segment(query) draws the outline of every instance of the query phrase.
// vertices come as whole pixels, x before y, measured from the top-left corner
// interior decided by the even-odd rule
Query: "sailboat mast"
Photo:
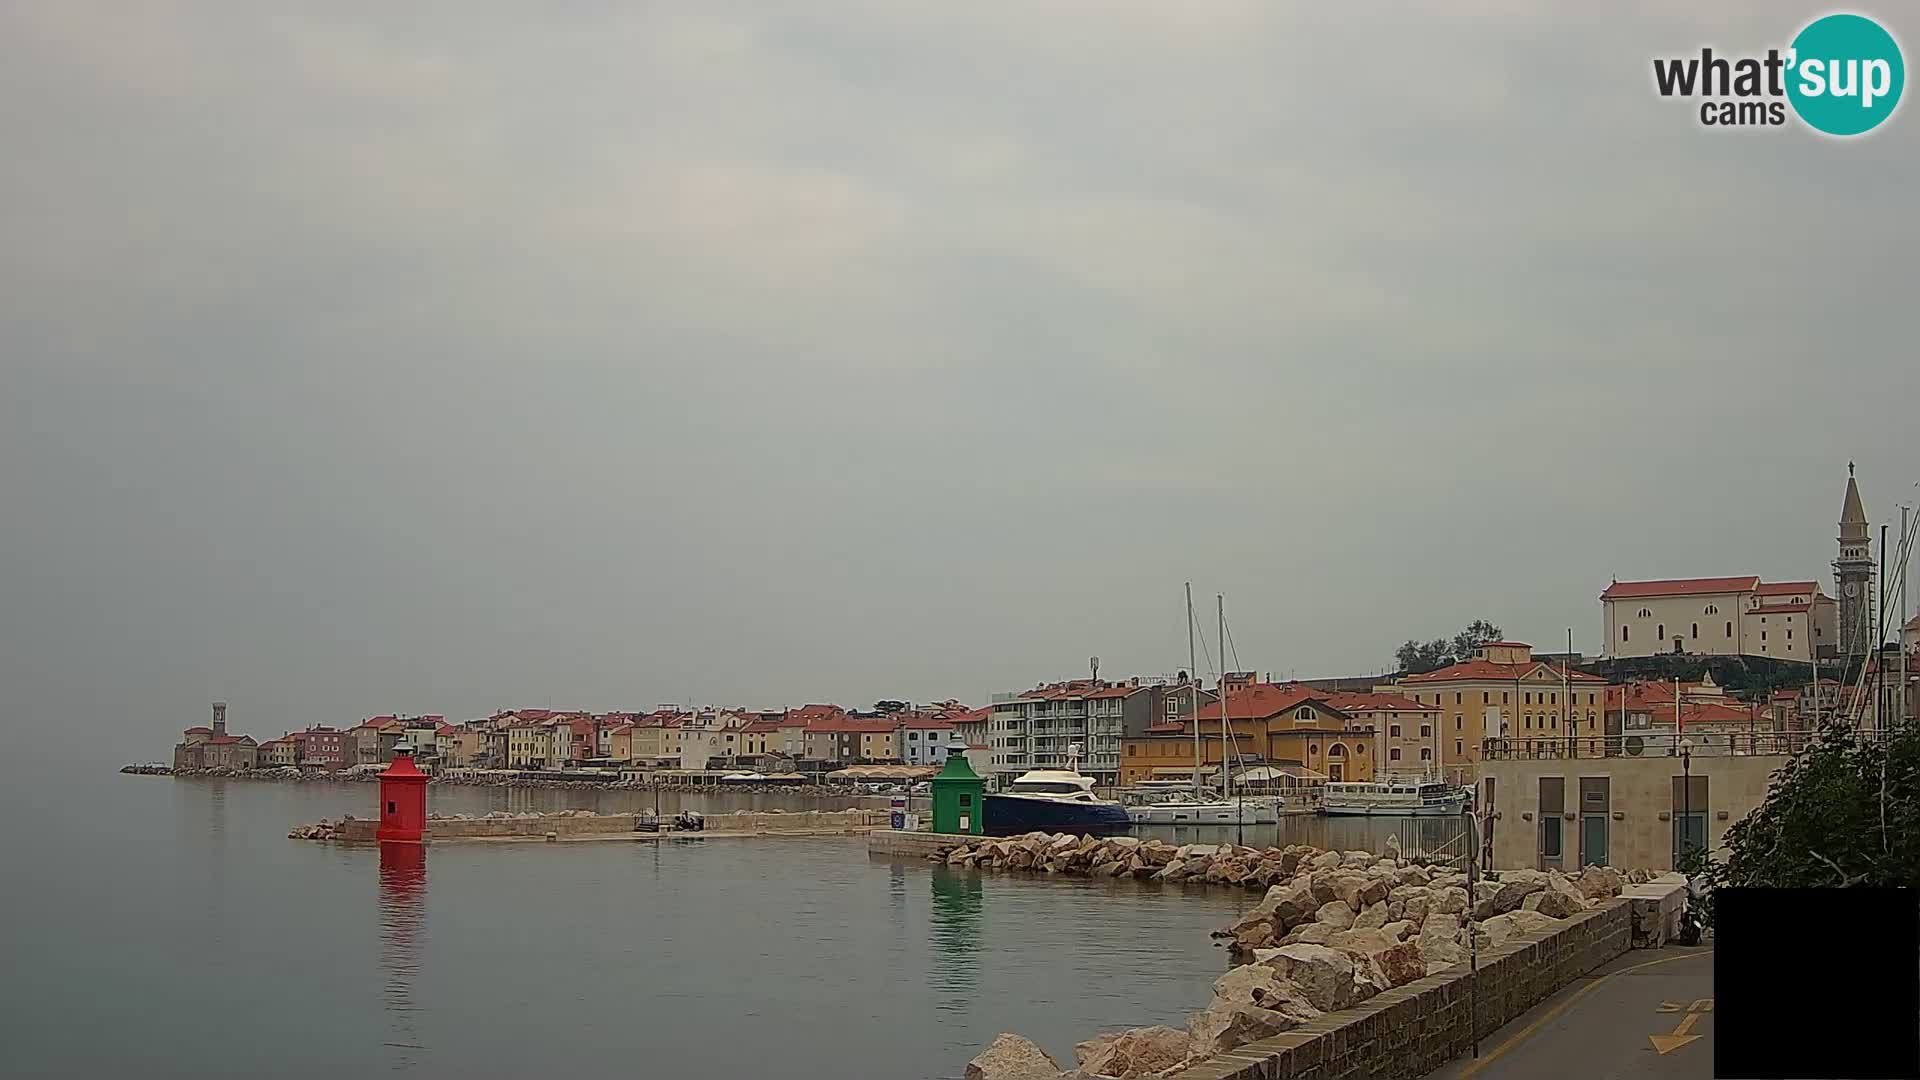
[[[1217,594],[1218,628],[1216,643],[1219,654],[1220,680],[1219,689],[1222,717],[1223,760],[1222,764],[1223,794],[1230,798],[1232,793],[1231,758],[1237,756],[1231,735],[1229,712],[1229,696],[1226,667],[1226,648],[1223,594]]]
[[[1195,641],[1191,586],[1189,581],[1185,586],[1187,629],[1189,647],[1188,692],[1190,708],[1188,718],[1193,730],[1193,749],[1194,759],[1192,776],[1194,795],[1197,801],[1201,791],[1202,749],[1197,698],[1198,676],[1195,652]]]

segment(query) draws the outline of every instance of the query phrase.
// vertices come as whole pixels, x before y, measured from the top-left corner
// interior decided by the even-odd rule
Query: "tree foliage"
[[[1775,773],[1763,804],[1725,832],[1723,856],[1701,859],[1696,868],[1715,887],[1785,887],[1920,886],[1920,731],[1907,726],[1880,737],[1865,738],[1846,727],[1834,724]]]
[[[1437,670],[1454,663],[1472,659],[1478,648],[1487,643],[1500,640],[1503,632],[1500,627],[1485,620],[1474,620],[1451,639],[1437,638],[1427,642],[1408,640],[1396,650],[1396,661],[1401,672],[1408,674],[1418,674]]]
[[[910,705],[906,701],[894,699],[883,699],[876,702],[873,708],[876,713],[883,715],[888,715],[908,709]]]

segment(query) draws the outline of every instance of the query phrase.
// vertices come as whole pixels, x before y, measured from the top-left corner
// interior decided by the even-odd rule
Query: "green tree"
[[[1451,664],[1472,659],[1478,648],[1489,642],[1500,640],[1503,633],[1500,627],[1485,620],[1475,620],[1450,640],[1442,638],[1424,642],[1409,639],[1397,649],[1395,654],[1399,672],[1406,674],[1418,674],[1433,671]]]
[[[908,709],[910,705],[906,701],[894,699],[883,699],[876,702],[874,706],[874,711],[882,715],[888,715]]]
[[[1920,886],[1920,731],[1907,726],[1880,737],[1863,737],[1847,727],[1832,725],[1774,774],[1766,798],[1758,808],[1726,831],[1722,856],[1699,859],[1693,868],[1716,887],[1783,887]]]

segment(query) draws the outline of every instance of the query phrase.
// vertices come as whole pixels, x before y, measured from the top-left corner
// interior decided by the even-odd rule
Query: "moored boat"
[[[1094,779],[1077,772],[1077,746],[1070,753],[1067,769],[1033,769],[1019,776],[1008,790],[984,795],[983,829],[988,836],[1012,836],[1034,831],[1073,833],[1098,836],[1126,833],[1131,823],[1126,810],[1116,801],[1093,795]]]
[[[1372,782],[1336,782],[1326,784],[1322,790],[1322,813],[1331,816],[1455,816],[1462,812],[1469,794],[1467,788],[1430,778],[1402,778],[1385,777]]]

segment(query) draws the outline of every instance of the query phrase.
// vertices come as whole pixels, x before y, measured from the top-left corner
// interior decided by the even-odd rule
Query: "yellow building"
[[[552,731],[550,719],[518,719],[508,728],[508,767],[513,768],[545,768],[553,763]]]
[[[1226,711],[1232,731],[1236,767],[1295,765],[1333,781],[1363,782],[1375,778],[1375,733],[1329,703],[1321,690],[1297,685],[1245,684],[1227,689]],[[1195,736],[1185,720],[1154,724],[1145,735],[1123,738],[1120,783],[1128,784],[1151,779],[1178,779],[1192,774]],[[1220,701],[1204,703],[1198,714],[1202,768],[1209,778],[1217,779],[1227,740],[1223,739]]]
[[[1473,765],[1481,759],[1484,739],[1504,737],[1600,736],[1605,679],[1533,659],[1531,645],[1518,642],[1493,642],[1479,648],[1474,659],[1426,673],[1406,676],[1398,682],[1378,687],[1379,692],[1398,694],[1441,710],[1438,753],[1440,766]]]

